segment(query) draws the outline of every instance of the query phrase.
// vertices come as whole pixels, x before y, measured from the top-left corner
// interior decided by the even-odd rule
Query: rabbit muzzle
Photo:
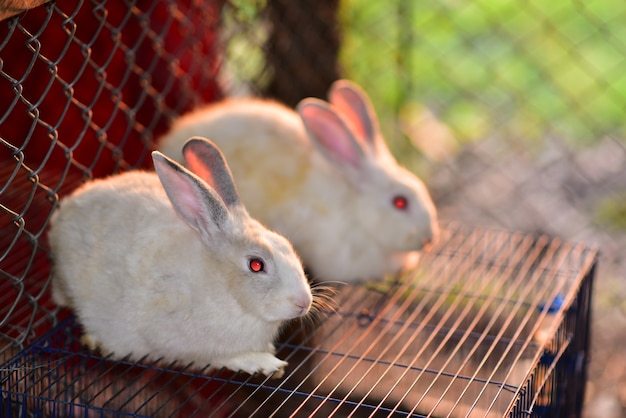
[[[290,300],[293,305],[294,309],[294,313],[293,317],[299,317],[307,314],[312,304],[312,296],[310,292],[305,292],[304,294],[296,297],[294,297]]]
[[[406,250],[411,251],[417,250],[418,251],[427,250],[433,246],[437,242],[439,234],[439,229],[437,223],[432,223],[425,227],[419,228],[415,228],[406,235]]]

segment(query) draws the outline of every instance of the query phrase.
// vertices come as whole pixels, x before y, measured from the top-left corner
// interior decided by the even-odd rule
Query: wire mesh
[[[419,268],[398,280],[337,289],[337,311],[318,323],[293,322],[284,332],[277,346],[277,355],[290,363],[286,375],[279,380],[264,379],[221,370],[199,375],[189,372],[189,365],[172,365],[168,368],[112,361],[84,351],[79,344],[80,329],[71,318],[2,366],[2,397],[6,399],[5,412],[35,411],[35,415],[104,412],[118,416],[267,416],[271,410],[275,416],[416,416],[570,416],[582,396],[588,334],[589,299],[596,255],[594,250],[545,237],[463,227],[452,223],[446,227],[443,242],[421,259]]]
[[[0,141],[2,185],[0,236],[2,252],[0,267],[3,307],[0,311],[0,353],[12,347],[19,347],[32,336],[37,325],[54,323],[55,313],[48,297],[49,268],[47,258],[46,228],[58,202],[58,196],[72,190],[81,181],[147,165],[146,159],[155,135],[167,128],[169,119],[203,101],[214,100],[220,94],[214,77],[220,62],[214,48],[219,3],[206,2],[153,2],[141,4],[73,1],[60,6],[53,2],[2,22],[0,36]]]
[[[60,198],[84,181],[122,170],[148,168],[147,153],[173,117],[201,103],[236,94],[267,94],[291,104],[306,95],[322,96],[339,73],[361,83],[372,97],[392,149],[402,162],[426,178],[442,217],[554,235],[603,245],[604,267],[617,277],[626,270],[623,256],[626,234],[614,226],[626,201],[626,152],[622,127],[626,54],[618,23],[626,12],[613,3],[535,2],[506,6],[496,2],[387,2],[333,1],[301,2],[307,14],[289,2],[236,0],[127,2],[69,0],[52,2],[0,23],[0,361],[14,359],[5,370],[46,372],[28,383],[27,400],[43,386],[50,396],[43,407],[66,408],[82,399],[62,394],[61,387],[86,387],[93,398],[83,409],[102,403],[104,416],[113,410],[103,399],[125,391],[122,386],[111,389],[114,364],[79,352],[74,325],[65,322],[55,329],[75,351],[57,356],[50,364],[59,367],[60,385],[47,385],[52,367],[39,368],[41,353],[15,360],[17,353],[32,355],[32,342],[61,319],[49,296],[50,269],[45,230]],[[534,299],[534,289],[484,282],[476,275],[493,267],[471,252],[450,254],[450,267],[436,264],[445,254],[444,249],[431,260],[444,276],[464,264],[469,283],[440,289],[437,296],[417,287],[390,283],[361,290],[363,306],[353,305],[358,325],[371,330],[361,340],[331,319],[314,333],[325,343],[307,352],[285,343],[284,353],[322,364],[299,387],[294,376],[279,389],[224,375],[238,390],[219,390],[209,399],[239,399],[239,390],[253,388],[252,398],[273,393],[259,408],[278,402],[287,410],[330,412],[342,401],[350,409],[370,405],[365,386],[376,383],[376,394],[388,394],[369,408],[392,412],[396,396],[407,401],[397,408],[409,414],[411,402],[437,412],[435,390],[447,394],[441,402],[462,411],[470,397],[498,399],[491,406],[480,400],[473,408],[500,411],[513,387],[517,387],[515,417],[533,408],[554,412],[553,400],[573,399],[576,412],[582,399],[572,395],[571,361],[586,364],[586,358],[574,360],[567,347],[586,352],[588,300],[590,278],[584,280],[579,294],[562,323],[545,313],[548,328],[536,328],[556,353],[551,362],[541,362],[524,383],[507,384],[534,361],[529,351],[541,345],[534,341],[521,351],[514,332],[531,333],[538,315],[527,305],[516,306],[527,314],[507,320],[502,310],[491,325],[488,320],[506,289]],[[545,272],[555,266],[536,253],[534,238],[513,234],[534,261],[498,273],[514,275],[526,267],[525,278],[543,290],[544,284],[533,274],[546,274],[554,280],[589,266],[576,265],[571,272]],[[433,361],[412,364],[412,348],[397,346],[404,338],[426,344]],[[147,413],[158,409],[137,387],[126,409]],[[83,382],[79,361],[106,365],[92,370],[103,374],[101,383]],[[220,375],[204,378],[189,376],[183,388],[206,382],[211,394]],[[494,357],[504,352],[503,362],[519,360],[520,369],[507,370]],[[503,333],[483,337],[471,327],[488,326]],[[456,363],[462,355],[484,358],[484,364]],[[588,258],[586,251],[573,252],[562,265]],[[503,244],[499,249],[502,263],[517,252]],[[177,381],[179,374],[147,368],[145,374],[155,373]],[[11,396],[26,382],[13,373]],[[451,354],[453,372],[443,373],[444,354]],[[422,376],[409,397],[407,381],[416,374]],[[176,401],[165,402],[163,415],[176,413]],[[468,337],[445,333],[455,327],[470,331]],[[379,331],[394,344],[375,343]],[[102,395],[91,394],[92,385],[102,385]],[[131,381],[140,385],[151,380],[142,375]],[[416,310],[415,317],[399,308],[403,305]],[[575,376],[585,376],[587,370],[580,365]],[[421,391],[428,394],[421,400],[411,397]],[[400,379],[395,387],[385,387],[393,378]],[[328,379],[312,380],[331,370]],[[151,405],[142,410],[136,399]],[[472,385],[458,384],[460,375]],[[501,309],[515,310],[513,301]],[[344,346],[355,347],[354,358]],[[171,398],[182,399],[174,388]],[[139,371],[128,365],[129,375]]]

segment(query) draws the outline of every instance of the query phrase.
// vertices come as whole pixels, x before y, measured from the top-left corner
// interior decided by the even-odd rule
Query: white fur
[[[214,184],[209,185],[185,169],[155,152],[153,156],[158,173],[131,172],[87,183],[63,201],[53,219],[49,235],[54,262],[53,298],[57,303],[74,309],[87,334],[85,340],[118,357],[132,353],[133,360],[148,355],[151,359],[176,360],[202,367],[209,363],[214,367],[280,375],[286,363],[274,357],[272,343],[283,321],[305,314],[311,305],[312,296],[299,259],[287,239],[268,230],[249,216],[238,200],[230,172],[218,150],[208,141],[194,139],[188,148],[191,156],[207,150],[216,160],[199,160],[213,176]],[[261,257],[265,262],[265,273],[252,273],[248,267],[249,257]]]
[[[347,282],[381,278],[387,274],[397,273],[428,243],[435,239],[438,231],[435,207],[424,184],[414,175],[397,164],[380,134],[376,117],[368,98],[358,86],[344,80],[334,83],[329,95],[332,104],[308,98],[299,104],[297,113],[275,102],[252,99],[227,101],[198,109],[177,119],[171,129],[160,141],[159,147],[165,154],[182,162],[181,150],[187,138],[197,135],[209,137],[218,144],[226,156],[237,182],[242,200],[252,215],[271,228],[286,236],[317,279]],[[394,208],[391,201],[399,193],[409,198],[409,207],[405,212]]]

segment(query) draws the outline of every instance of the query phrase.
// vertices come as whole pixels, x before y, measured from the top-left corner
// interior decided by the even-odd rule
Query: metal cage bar
[[[337,416],[477,416],[544,417],[577,415],[581,412],[588,358],[591,292],[597,257],[595,249],[542,236],[446,223],[439,246],[423,254],[419,266],[399,279],[336,289],[337,311],[314,323],[295,323],[286,328],[278,345],[278,356],[290,362],[288,374],[278,381],[222,370],[212,371],[209,366],[113,361],[80,347],[81,327],[52,304],[48,290],[51,275],[45,231],[61,197],[86,180],[124,170],[147,167],[146,155],[172,118],[201,103],[222,98],[228,47],[242,45],[225,12],[246,14],[235,2],[194,0],[141,2],[73,1],[46,4],[0,23],[0,274],[0,395],[4,416],[71,416],[91,414],[106,416],[243,416],[288,415]]]
[[[266,416],[270,410],[277,416],[345,416],[351,413],[378,416],[463,416],[526,417],[571,416],[579,413],[587,360],[589,303],[597,254],[594,250],[555,239],[487,229],[473,229],[450,223],[441,244],[423,256],[417,269],[399,280],[339,288],[336,297],[338,311],[313,324],[297,322],[286,329],[277,345],[277,355],[290,363],[287,374],[280,381],[203,367],[200,374],[190,365],[135,364],[113,361],[82,349],[80,343],[80,328],[71,317],[2,366],[2,394],[6,413],[28,409],[48,414],[52,411],[91,411],[123,416],[187,416],[194,413],[222,416]]]

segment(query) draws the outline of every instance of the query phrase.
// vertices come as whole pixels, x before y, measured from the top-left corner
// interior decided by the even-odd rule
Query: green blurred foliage
[[[266,0],[229,0],[228,7],[223,10],[222,18],[221,37],[228,40],[224,53],[225,58],[223,62],[225,69],[224,73],[228,74],[230,78],[227,82],[233,85],[245,85],[253,80],[262,85],[267,81],[268,75],[261,72],[265,65],[265,57],[262,46],[267,40],[267,31],[260,19],[261,12],[266,6]]]
[[[571,141],[573,145],[590,143],[608,134],[622,139],[626,133],[626,24],[626,2],[611,0],[556,0],[548,2],[541,0],[514,1],[506,0],[450,0],[428,1],[396,0],[377,2],[366,0],[343,0],[341,14],[344,42],[341,61],[345,76],[359,83],[368,91],[381,118],[381,124],[388,137],[398,136],[394,118],[407,103],[422,103],[437,114],[461,142],[479,139],[489,135],[505,135],[524,140],[530,145],[541,142],[549,134]]]

